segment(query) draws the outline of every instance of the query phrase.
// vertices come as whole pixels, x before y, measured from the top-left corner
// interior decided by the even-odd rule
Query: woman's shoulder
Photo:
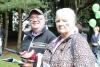
[[[75,33],[77,34],[73,34],[72,37],[74,39],[79,40],[80,39],[81,40],[85,38],[79,33]]]
[[[76,44],[77,46],[79,43],[80,46],[84,44],[84,45],[89,43],[88,42],[86,39],[87,38],[85,38],[79,33],[78,33],[73,36],[73,40]]]

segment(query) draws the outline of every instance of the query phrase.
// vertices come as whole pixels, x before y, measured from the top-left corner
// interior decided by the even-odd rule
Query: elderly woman
[[[56,15],[56,20],[55,18],[56,26],[57,29],[60,34],[60,36],[53,41],[52,42],[49,46],[47,44],[47,49],[44,54],[43,57],[43,62],[42,66],[45,67],[95,67],[95,58],[92,52],[86,39],[79,34],[78,31],[77,27],[75,26],[76,20],[76,16],[73,10],[69,8],[64,8],[57,10]]]

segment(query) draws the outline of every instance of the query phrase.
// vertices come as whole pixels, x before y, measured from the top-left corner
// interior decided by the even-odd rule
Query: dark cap
[[[43,15],[43,13],[40,9],[34,8],[36,9],[32,9],[29,14],[29,18],[33,13],[36,14]]]

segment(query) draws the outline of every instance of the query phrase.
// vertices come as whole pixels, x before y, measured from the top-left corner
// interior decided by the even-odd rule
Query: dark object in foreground
[[[15,58],[5,58],[7,59],[2,59],[3,61],[15,63],[20,64],[18,65],[24,64],[24,62],[16,60]]]
[[[5,50],[12,53],[19,55],[19,52],[15,50],[8,48],[4,48],[4,50]]]

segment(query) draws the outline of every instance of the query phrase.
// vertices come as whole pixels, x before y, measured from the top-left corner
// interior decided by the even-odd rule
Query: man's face
[[[45,24],[45,20],[43,15],[33,14],[32,14],[29,19],[30,20],[30,24],[31,24],[33,30],[37,30],[36,29],[40,31],[41,30],[42,30]]]
[[[99,27],[96,27],[92,29],[95,31],[93,32],[98,33],[99,31]]]

